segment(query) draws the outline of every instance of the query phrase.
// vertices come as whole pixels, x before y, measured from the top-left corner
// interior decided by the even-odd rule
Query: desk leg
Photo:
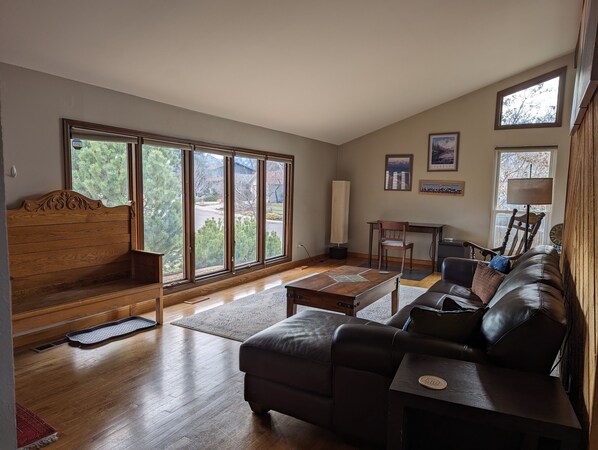
[[[369,244],[368,263],[368,267],[371,268],[372,266],[372,253],[373,233],[373,224],[369,224]]]
[[[437,243],[437,235],[438,233],[436,229],[432,232],[432,273],[436,272],[436,263]]]

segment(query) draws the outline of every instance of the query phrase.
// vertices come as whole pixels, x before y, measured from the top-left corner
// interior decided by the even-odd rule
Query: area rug
[[[423,269],[413,268],[415,269],[410,270],[407,262],[403,271],[401,279],[405,279],[415,281],[420,281],[432,274],[431,267]],[[400,264],[396,266],[389,265],[387,269],[383,268],[385,270],[400,272],[401,270]],[[372,267],[377,269],[378,265],[378,261],[373,259],[372,263]],[[369,267],[367,262],[360,265],[359,267]]]
[[[223,337],[242,342],[256,333],[286,318],[286,288],[282,285],[240,299],[224,305],[183,318],[171,324]],[[383,322],[391,316],[391,296],[389,294],[357,313],[358,317],[378,322]],[[399,302],[399,309],[410,303],[427,289],[402,285],[400,289]],[[298,312],[309,307],[297,306]]]
[[[17,403],[16,408],[17,440],[18,450],[33,449],[37,449],[45,446],[57,440],[57,430],[43,420],[38,416],[23,406]]]

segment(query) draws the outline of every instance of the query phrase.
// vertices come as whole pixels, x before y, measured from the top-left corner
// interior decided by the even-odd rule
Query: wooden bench
[[[134,211],[130,206],[106,207],[100,201],[90,199],[74,191],[57,190],[38,198],[25,200],[20,208],[7,211],[10,277],[11,281],[13,335],[18,336],[45,328],[149,300],[155,300],[156,320],[161,325],[163,317],[162,255],[133,249],[136,244]]]

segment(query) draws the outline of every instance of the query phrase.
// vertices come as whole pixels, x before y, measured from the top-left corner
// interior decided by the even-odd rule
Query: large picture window
[[[559,69],[532,79],[497,93],[497,101],[495,129],[531,128],[540,127],[556,127],[561,126],[563,105],[564,87],[566,67]]]
[[[166,286],[190,284],[225,277],[290,260],[291,256],[290,228],[292,213],[292,188],[293,156],[217,145],[65,119],[63,123],[65,150],[65,187],[102,201],[109,206],[131,204],[135,211],[137,248],[163,253],[163,273]]]

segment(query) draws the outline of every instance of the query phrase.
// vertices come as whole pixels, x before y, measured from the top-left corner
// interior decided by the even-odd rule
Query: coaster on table
[[[421,385],[429,389],[436,390],[442,390],[446,388],[448,384],[445,380],[439,377],[431,375],[425,375],[420,377],[419,377],[418,381],[420,385]]]

